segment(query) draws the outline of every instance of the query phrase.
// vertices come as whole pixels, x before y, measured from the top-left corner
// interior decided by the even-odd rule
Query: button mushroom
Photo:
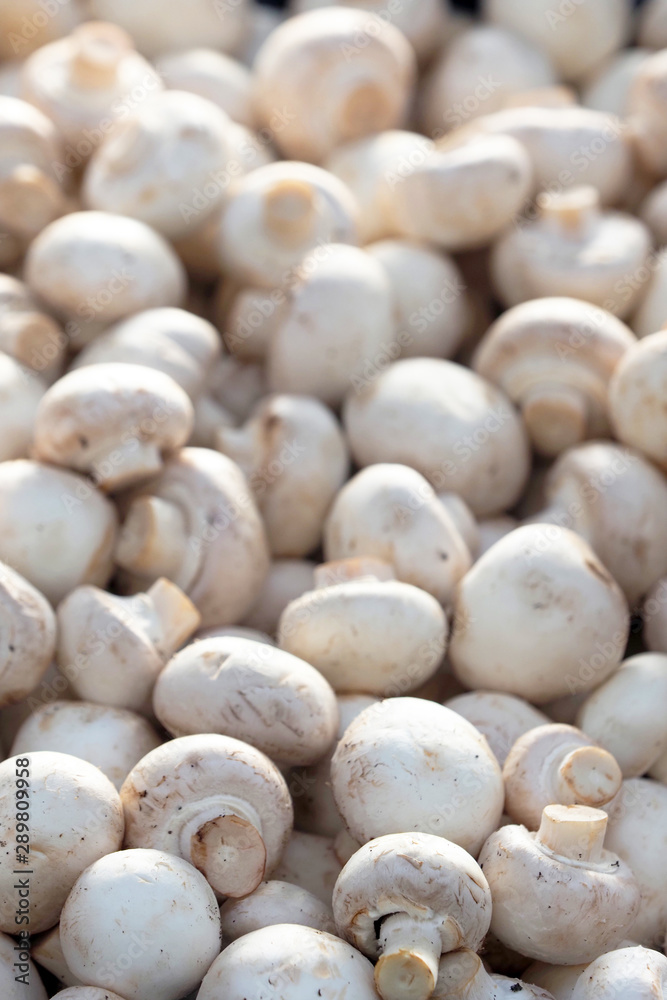
[[[374,463],[356,475],[340,490],[331,508],[324,528],[324,547],[326,559],[332,561],[361,556],[370,556],[390,564],[399,580],[417,587],[432,595],[445,606],[451,604],[455,587],[471,564],[471,558],[463,539],[430,485],[418,472],[406,466]]]
[[[504,793],[500,768],[485,739],[471,724],[451,710],[425,700],[399,697],[388,699],[361,712],[348,727],[333,756],[331,768],[332,789],[336,803],[350,833],[362,844],[385,834],[409,831],[437,834],[450,840],[476,855],[487,836],[497,827],[502,811]]]
[[[34,690],[48,669],[55,649],[56,633],[56,623],[52,609],[43,595],[10,566],[0,563],[0,630],[2,637],[0,664],[0,706],[19,702]]]
[[[277,395],[266,398],[257,406],[244,426],[240,428],[221,427],[216,434],[216,447],[242,468],[255,495],[265,526],[272,555],[276,557],[295,557],[307,555],[320,544],[324,521],[334,497],[347,478],[349,466],[347,448],[340,428],[333,414],[318,400],[302,396]]]
[[[413,691],[436,672],[445,653],[448,629],[446,614],[436,599],[418,588],[385,576],[376,577],[365,569],[365,560],[343,560],[343,574],[347,570],[348,578],[338,582],[335,573],[338,563],[327,564],[334,572],[334,581],[316,580],[316,588],[288,605],[280,619],[277,636],[280,647],[316,666],[337,692],[356,692],[382,696]]]
[[[445,702],[445,706],[459,714],[477,728],[487,740],[492,751],[502,768],[510,750],[520,736],[532,729],[549,723],[549,717],[535,708],[526,701],[516,696],[495,691],[476,690],[452,697]]]
[[[24,283],[6,274],[0,274],[0,349],[40,377],[47,383],[51,383],[59,374],[67,347],[68,339],[58,323],[42,310]]]
[[[491,896],[487,882],[477,863],[462,848],[442,838],[423,833],[400,833],[379,837],[367,843],[351,857],[339,875],[333,895],[333,913],[339,933],[370,958],[378,960],[375,969],[376,988],[384,1000],[428,1000],[436,984],[440,954],[464,946],[478,950],[488,929],[491,916]]]
[[[0,558],[37,587],[52,604],[56,604],[76,587],[85,583],[105,585],[111,574],[117,521],[114,506],[84,478],[37,462],[21,459],[0,464]]]
[[[534,524],[521,527],[498,541],[472,568],[460,582],[455,607],[457,626],[450,642],[449,655],[457,678],[468,687],[492,689],[518,695],[539,704],[577,690],[590,690],[614,671],[621,660],[630,625],[626,600],[617,584],[589,546],[573,532],[551,525]]]
[[[331,838],[295,830],[289,840],[278,865],[273,874],[274,879],[285,881],[305,889],[330,907],[335,883],[342,867],[334,848],[334,842]]]
[[[415,60],[413,50],[401,32],[385,19],[359,10],[326,7],[293,17],[273,31],[258,53],[254,65],[254,106],[259,123],[266,128],[274,119],[277,107],[286,106],[290,111],[289,120],[280,122],[275,138],[284,156],[318,163],[341,142],[399,126],[407,111],[415,72]]]
[[[124,850],[108,854],[87,868],[76,882],[63,909],[61,921],[61,941],[68,966],[85,984],[121,991],[126,1000],[139,1000],[149,992],[153,1000],[176,1000],[197,986],[220,950],[220,920],[215,895],[203,876],[189,863],[171,854],[153,850]]]
[[[131,768],[150,751],[161,744],[162,740],[151,724],[144,718],[129,711],[86,702],[56,701],[38,708],[26,720],[15,735],[11,750],[11,756],[25,756],[36,751],[51,751],[81,758],[98,767],[119,790]]]
[[[61,991],[54,995],[54,1000],[124,1000],[117,994],[109,991],[101,987],[91,986],[73,986]]]
[[[125,516],[115,554],[117,563],[126,571],[134,589],[146,588],[161,576],[166,576],[185,592],[200,612],[202,627],[229,625],[241,620],[257,599],[269,565],[269,557],[264,528],[245,478],[237,465],[225,456],[203,448],[186,448],[166,461],[160,475],[125,499]],[[228,570],[230,565],[235,566],[233,575]]]
[[[513,1000],[515,994],[521,992],[524,1000],[554,1000],[551,994],[522,980],[487,973],[481,958],[470,949],[465,948],[442,956],[438,969],[438,980],[431,1000]]]
[[[287,787],[278,769],[258,750],[238,740],[214,734],[203,734],[172,740],[153,750],[130,771],[121,789],[121,796],[126,818],[126,847],[159,849],[186,859],[199,869],[218,893],[236,898],[252,892],[276,867],[291,831],[293,814]]]
[[[553,456],[587,438],[609,436],[609,421],[607,407],[608,386],[616,367],[636,342],[629,328],[608,311],[572,298],[559,297],[538,299],[521,304],[507,311],[491,326],[478,347],[473,359],[474,368],[482,376],[499,386],[520,409],[535,450],[547,456]]]
[[[57,657],[60,670],[67,678],[77,696],[104,705],[143,712],[150,711],[150,700],[154,684],[166,661],[197,628],[201,619],[195,607],[176,585],[165,579],[160,579],[145,592],[124,599],[94,587],[78,587],[68,594],[57,610],[59,628]]]
[[[12,357],[0,352],[0,424],[3,428],[3,437],[0,443],[0,462],[28,456],[33,436],[33,427],[40,402],[47,388],[43,381],[31,371],[18,363]]]
[[[667,413],[663,405],[667,392],[667,329],[648,336],[635,345],[624,355],[614,373],[609,390],[609,403],[611,420],[617,437],[624,443],[639,450],[667,472]]]
[[[632,947],[611,951],[596,958],[579,977],[572,994],[572,1000],[610,1000],[615,996],[633,997],[637,1000],[651,1000],[655,997],[664,997],[667,992],[667,957],[647,948],[639,947]]]
[[[354,459],[362,466],[380,462],[402,463],[418,470],[439,491],[459,493],[477,517],[499,513],[512,506],[524,488],[529,470],[529,453],[524,428],[518,415],[504,393],[473,372],[454,362],[432,358],[412,358],[397,362],[375,377],[363,381],[347,397],[344,409],[344,423]]]
[[[629,867],[612,852],[602,848],[608,818],[604,812],[584,806],[549,805],[544,810],[538,833],[530,833],[522,826],[507,825],[491,835],[482,849],[479,861],[490,886],[493,900],[491,931],[507,946],[530,958],[567,965],[593,961],[605,948],[615,947],[624,937],[639,910],[639,888]]]
[[[307,560],[280,559],[273,560],[263,586],[255,603],[244,619],[245,625],[272,635],[276,633],[281,614],[289,603],[314,588],[315,563]]]
[[[196,94],[216,104],[234,121],[251,128],[255,124],[251,101],[252,76],[248,68],[236,59],[213,48],[193,48],[180,51],[168,51],[155,60],[155,66],[163,80],[170,90],[185,91]]]
[[[299,1000],[302,996],[349,1000],[377,1000],[371,963],[354,949],[333,935],[307,927],[283,923],[253,931],[229,945],[214,961],[203,981],[196,1000],[246,1000],[253,995],[280,996],[281,1000]]]
[[[157,679],[153,699],[155,715],[172,735],[181,736],[197,733],[222,733],[248,742],[282,765],[297,765],[314,763],[324,755],[334,738],[338,722],[338,712],[334,692],[322,675],[309,664],[271,645],[234,637],[218,637],[198,641],[187,646],[172,658]]]
[[[241,899],[228,899],[220,908],[224,947],[245,935],[262,928],[284,923],[308,927],[335,935],[335,926],[330,908],[306,890],[286,882],[273,880],[262,883],[249,895]]]
[[[505,787],[505,811],[514,822],[534,831],[539,827],[544,807],[551,804],[580,805],[599,808],[611,801],[621,788],[622,772],[614,756],[574,727],[560,724],[546,724],[531,729],[519,737],[509,752],[503,767],[503,776]]]
[[[17,829],[20,818],[29,827],[28,841],[7,838],[0,855],[0,931],[16,933],[17,925],[35,933],[49,928],[57,923],[63,906],[77,878],[90,865],[105,855],[120,849],[124,827],[122,807],[117,791],[107,777],[92,764],[69,755],[45,751],[7,759],[0,764],[0,827],[6,831]],[[25,876],[17,887],[17,872],[25,872]],[[20,924],[15,919],[18,914],[22,917]]]

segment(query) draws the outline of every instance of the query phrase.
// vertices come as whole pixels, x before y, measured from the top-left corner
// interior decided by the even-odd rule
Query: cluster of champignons
[[[667,223],[667,1],[485,0],[475,21],[440,0],[290,0],[284,12],[245,0],[0,0],[0,1000],[511,1000],[667,1000]]]

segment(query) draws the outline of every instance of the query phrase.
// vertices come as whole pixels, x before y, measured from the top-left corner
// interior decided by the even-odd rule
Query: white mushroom
[[[662,330],[643,339],[624,355],[615,372],[609,388],[609,404],[611,421],[617,437],[624,443],[639,450],[667,472],[667,413],[663,403],[667,395],[667,330]]]
[[[663,180],[667,175],[667,158],[665,154],[664,145],[667,134],[664,121],[665,107],[664,87],[667,74],[667,56],[664,49],[649,56],[638,69],[631,89],[629,101],[629,118],[632,128],[637,155],[643,167],[657,179]]]
[[[481,958],[469,948],[444,954],[439,962],[437,983],[431,1000],[513,1000],[516,993],[521,992],[524,1000],[554,1000],[551,994],[539,988],[532,988],[529,983],[519,979],[487,973]]]
[[[3,1000],[47,1000],[47,992],[31,959],[29,938],[21,934],[18,941],[7,934],[0,934],[0,988],[2,992]],[[112,996],[108,1000],[115,1000]]]
[[[613,755],[575,727],[559,724],[546,724],[531,729],[518,738],[510,750],[503,767],[503,776],[505,788],[505,811],[513,822],[525,826],[530,830],[538,829],[544,808],[550,804],[579,805],[599,808],[611,801],[621,788],[623,774]]]
[[[505,826],[490,836],[481,851],[479,862],[490,885],[493,901],[491,931],[507,946],[530,958],[566,965],[592,961],[606,948],[615,947],[624,938],[639,909],[639,888],[630,868],[612,852],[602,848],[608,818],[604,812],[584,806],[549,805],[545,808],[538,833],[530,833],[522,826]]]
[[[216,447],[239,465],[247,477],[263,519],[272,557],[293,557],[306,556],[320,545],[324,522],[332,501],[348,476],[349,462],[346,444],[339,425],[331,411],[316,399],[300,396],[274,395],[260,402],[245,425],[239,428],[221,426],[216,435]]]
[[[662,947],[667,929],[667,854],[664,847],[664,837],[667,826],[667,787],[658,781],[642,778],[625,780],[619,795],[605,808],[610,816],[606,843],[632,870],[640,888],[641,896],[638,913],[627,933],[631,939],[649,947]]]
[[[241,62],[213,48],[193,48],[180,51],[169,51],[155,60],[155,67],[169,89],[194,93],[216,104],[234,121],[249,127],[255,124],[251,103],[252,78],[250,72]]]
[[[460,715],[477,728],[487,740],[492,751],[502,768],[510,750],[519,737],[538,726],[543,726],[549,722],[549,717],[519,697],[495,691],[476,690],[452,697],[445,702],[445,706]]]
[[[572,1000],[609,1000],[618,995],[636,1000],[651,1000],[663,997],[667,994],[667,958],[655,951],[641,947],[631,947],[609,952],[598,957],[589,965],[579,978],[572,994]]]
[[[7,274],[0,274],[0,349],[48,383],[52,382],[59,374],[69,340],[58,323],[41,309],[25,284]]]
[[[313,928],[283,923],[256,930],[232,943],[214,961],[203,981],[196,1000],[245,1000],[253,994],[270,996],[279,995],[282,1000],[299,1000],[303,997],[330,996],[345,1000],[378,1000],[373,983],[373,967],[369,961],[335,936]]]
[[[273,128],[276,142],[285,156],[318,163],[340,143],[400,125],[407,112],[415,71],[414,52],[402,33],[387,20],[359,10],[339,7],[311,11],[289,19],[271,34],[258,53],[253,66],[255,112],[261,126]],[[283,108],[288,109],[288,115],[276,119]]]
[[[370,958],[378,960],[375,969],[376,988],[384,1000],[427,1000],[436,985],[440,955],[463,945],[478,950],[488,929],[491,916],[491,897],[486,879],[473,858],[461,848],[442,838],[423,833],[399,833],[380,837],[366,844],[350,858],[338,878],[333,896],[333,911],[339,933]]]
[[[630,47],[618,52],[603,62],[591,75],[587,76],[581,95],[581,102],[584,106],[597,110],[617,115],[623,119],[628,116],[630,93],[637,73],[650,53],[648,48]]]
[[[154,307],[179,305],[185,294],[185,273],[176,255],[160,235],[137,220],[101,212],[76,212],[56,221],[45,228],[31,244],[26,260],[26,280],[31,290],[58,314],[73,321],[68,326],[72,339],[81,346],[85,339],[84,323],[95,321],[107,325],[145,309]]]
[[[295,278],[294,269],[310,251],[323,244],[357,243],[356,225],[357,205],[346,185],[327,171],[307,163],[281,161],[259,167],[235,183],[224,206],[217,229],[215,246],[221,267],[235,279],[245,284],[290,290]]]
[[[104,586],[111,575],[117,520],[115,508],[93,485],[80,476],[33,461],[19,459],[14,461],[0,463],[0,558],[37,587],[52,604],[56,604],[77,586],[87,583]]]
[[[545,193],[538,198],[538,215],[520,221],[497,241],[494,247],[491,265],[496,294],[505,305],[512,306],[524,301],[549,296],[568,296],[590,302],[607,310],[622,319],[630,315],[640,299],[641,285],[631,283],[626,279],[644,265],[651,249],[651,234],[642,222],[625,213],[601,211],[599,193],[594,187],[574,187],[553,194]]]
[[[147,754],[129,773],[121,789],[121,796],[126,818],[126,846],[132,848],[152,848],[185,858],[201,871],[217,893],[232,897],[242,897],[253,891],[276,867],[289,836],[292,825],[292,808],[287,787],[278,769],[257,749],[232,738],[204,733],[170,741]]]
[[[637,210],[640,218],[652,233],[656,245],[662,248],[667,242],[667,180],[653,187],[639,206]]]
[[[3,437],[0,443],[0,462],[28,456],[33,436],[33,427],[38,407],[47,387],[37,375],[17,362],[10,356],[0,352],[0,424],[3,429]]]
[[[21,701],[35,689],[47,671],[55,649],[56,625],[54,614],[48,602],[42,594],[10,566],[0,563],[0,631],[2,638],[0,661],[0,707]]]
[[[478,559],[498,541],[519,526],[515,518],[506,515],[489,518],[483,518],[477,521],[479,537],[479,547],[476,554]]]
[[[544,48],[553,61],[561,78],[574,83],[591,72],[607,57],[621,48],[630,32],[630,4],[625,0],[587,0],[586,5],[577,4],[562,10],[550,0],[485,0],[484,11],[491,22],[515,31],[529,42]]]
[[[324,549],[326,560],[333,561],[362,556],[370,556],[390,564],[399,580],[424,590],[446,606],[452,603],[455,586],[471,565],[471,557],[460,533],[428,482],[415,470],[402,465],[374,464],[358,473],[340,491],[334,501],[325,524]]]
[[[629,328],[608,311],[574,298],[554,297],[525,302],[510,309],[492,324],[477,348],[473,360],[474,368],[480,375],[498,385],[520,409],[534,447],[543,454],[551,457],[589,437],[602,437],[609,434],[609,420],[607,410],[608,385],[615,369],[625,354],[636,342]]]
[[[332,759],[331,776],[335,801],[350,833],[362,844],[374,837],[404,831],[418,831],[445,837],[476,855],[485,839],[497,826],[501,815],[504,795],[500,768],[485,739],[470,723],[449,709],[425,700],[401,697],[388,699],[365,710],[353,720],[339,743]]]
[[[539,962],[533,962],[522,974],[526,981],[548,990],[555,1000],[571,1000],[578,978],[586,969],[589,963],[582,963],[572,966],[565,966]]]
[[[93,986],[73,986],[61,991],[54,995],[55,1000],[123,1000],[118,994],[110,992],[104,988]]]
[[[270,635],[275,635],[281,614],[290,602],[313,589],[314,581],[315,563],[307,560],[285,559],[272,560],[263,586],[255,603],[244,619],[244,624],[251,628],[258,629]]]
[[[330,907],[334,885],[342,867],[334,848],[334,842],[331,838],[294,830],[289,840],[278,865],[273,874],[273,878],[293,884],[305,889]]]
[[[639,453],[610,442],[600,441],[582,445],[565,452],[549,470],[545,485],[546,508],[532,517],[532,521],[550,522],[575,531],[587,541],[621,587],[631,605],[635,604],[667,570],[667,521],[663,515],[667,505],[667,479]],[[545,534],[552,535],[553,527],[544,527]]]
[[[109,854],[90,866],[78,879],[63,909],[60,928],[63,950],[68,966],[85,983],[109,989],[119,989],[127,1000],[139,1000],[149,992],[153,1000],[176,1000],[197,986],[220,950],[220,920],[215,895],[203,876],[189,863],[171,854],[153,850],[125,850]]]
[[[66,964],[61,946],[59,923],[31,939],[31,954],[33,961],[52,975],[65,987],[82,987],[80,980],[70,972]],[[93,987],[84,987],[88,989],[96,989]],[[109,1000],[116,1000],[113,996]],[[99,999],[93,996],[93,1000]]]
[[[189,644],[172,658],[157,679],[153,699],[155,715],[174,737],[198,733],[220,733],[251,743],[281,765],[298,765],[314,763],[324,755],[334,739],[338,723],[338,712],[334,692],[323,676],[308,663],[271,645],[235,637],[214,637]]]
[[[514,505],[524,488],[529,470],[529,448],[520,417],[504,393],[473,372],[453,362],[434,358],[411,358],[394,363],[385,371],[354,384],[357,391],[349,393],[344,408],[344,423],[354,460],[362,467],[376,463],[402,463],[419,471],[437,490],[458,493],[477,517],[499,513]]]
[[[61,673],[67,678],[77,696],[97,704],[143,712],[150,711],[150,700],[154,684],[165,663],[198,626],[200,617],[195,607],[176,585],[165,579],[159,579],[146,593],[123,598],[89,586],[74,588],[58,607],[58,662]]]
[[[105,140],[135,109],[162,89],[162,83],[155,69],[134,50],[131,37],[116,24],[92,21],[82,24],[69,35],[39,49],[26,60],[21,75],[21,94],[53,120],[66,142],[65,157],[58,163],[61,177],[73,176]]]
[[[534,524],[521,527],[498,541],[460,581],[454,612],[457,624],[448,651],[456,676],[465,686],[508,692],[540,704],[575,690],[589,690],[610,675],[621,661],[630,625],[627,604],[619,587],[590,547],[573,532],[551,525]]]
[[[269,555],[263,525],[247,483],[239,467],[224,455],[201,448],[186,448],[165,462],[162,472],[146,486],[130,494],[116,552],[116,562],[128,572],[136,590],[147,587],[161,576],[166,576],[185,592],[201,613],[203,627],[229,625],[241,620],[257,599],[269,565]]]
[[[17,841],[15,836],[5,842],[0,857],[0,931],[16,933],[17,927],[24,927],[32,934],[49,928],[58,922],[62,908],[77,878],[91,864],[103,856],[120,849],[124,827],[122,807],[117,791],[107,777],[94,765],[73,756],[52,752],[36,752],[25,756],[9,757],[0,764],[0,828],[14,831],[19,816],[26,816],[24,821],[29,827],[29,841]],[[15,887],[18,872],[27,872],[19,886]]]
[[[325,564],[322,568],[324,578],[315,577],[315,588],[287,606],[280,619],[277,636],[280,647],[312,664],[325,677],[337,692],[360,693],[387,697],[393,694],[406,694],[416,689],[436,672],[445,654],[448,631],[447,616],[435,598],[417,587],[396,580],[390,568],[391,576],[384,573],[384,563],[376,575],[363,558]],[[336,572],[340,567],[343,578],[339,583]],[[330,568],[334,579],[325,578]]]
[[[131,35],[140,51],[151,57],[168,51],[188,49],[197,46],[207,45],[224,52],[235,52],[243,43],[247,27],[248,7],[247,0],[240,0],[227,4],[222,2],[212,3],[208,0],[173,0],[166,14],[161,0],[91,0],[89,5],[94,16],[118,23]]]
[[[11,750],[12,756],[25,755],[38,751],[52,751],[78,757],[98,767],[119,790],[129,771],[142,757],[161,744],[162,739],[147,720],[134,712],[86,702],[57,701],[38,708],[22,725],[15,736]]]
[[[264,362],[270,340],[282,321],[288,302],[287,294],[280,288],[268,289],[251,286],[241,287],[223,278],[218,285],[212,305],[212,316],[223,337],[224,343],[233,356],[241,362]]]
[[[263,882],[249,895],[241,899],[228,899],[220,909],[224,947],[247,934],[265,927],[286,923],[307,927],[332,934],[336,932],[331,909],[306,890],[286,882],[273,880]]]
[[[235,155],[229,136],[229,117],[211,101],[195,94],[173,90],[157,94],[125,118],[115,134],[107,138],[92,158],[85,175],[82,193],[87,205],[93,209],[130,216],[153,227],[156,231],[171,239],[181,238],[205,222],[221,204],[227,186],[218,180]]]

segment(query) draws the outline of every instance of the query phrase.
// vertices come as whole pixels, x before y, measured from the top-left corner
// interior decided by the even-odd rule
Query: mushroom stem
[[[66,337],[57,324],[51,317],[37,311],[26,311],[24,312],[9,313],[0,318],[0,326],[3,349],[23,364],[41,373],[44,368],[48,368],[58,360],[66,345]]]
[[[195,606],[177,586],[167,579],[159,578],[142,597],[146,616],[144,624],[151,639],[162,658],[166,661],[196,629],[200,623],[201,617]]]
[[[541,824],[535,840],[557,855],[576,861],[595,863],[600,861],[608,818],[606,813],[584,806],[549,805],[543,810]]]
[[[131,505],[121,529],[115,555],[117,564],[130,572],[153,578],[164,576],[178,582],[182,576],[188,548],[188,537],[184,516],[177,505],[155,496],[144,496],[136,499]]]
[[[470,1000],[494,1000],[496,992],[493,988],[493,983],[484,966],[480,957],[468,948],[443,954],[439,964],[438,975],[438,996]]]
[[[381,954],[375,969],[375,981],[378,991],[384,1000],[428,1000],[435,986],[438,974],[438,964],[443,947],[441,929],[434,923],[420,922],[405,913],[397,913],[387,917],[382,923],[378,941]]]
[[[266,848],[261,834],[259,817],[249,815],[246,803],[216,798],[208,808],[201,808],[183,824],[180,834],[180,848],[182,855],[201,871],[215,891],[227,897],[240,898],[252,892],[264,878],[267,856]]]
[[[33,165],[21,164],[0,182],[0,225],[28,239],[32,239],[53,220],[65,210],[65,199],[57,183],[41,170]]]
[[[348,558],[326,562],[316,566],[314,573],[314,590],[356,580],[391,581],[396,579],[395,573],[391,564],[383,560],[369,556]]]
[[[606,804],[617,794],[621,787],[623,776],[620,768],[612,754],[598,746],[581,746],[560,757],[557,769],[556,785],[564,792],[564,797],[574,795],[578,804],[596,808]]]
[[[300,180],[294,179],[287,179],[279,182],[265,195],[263,212],[265,225],[270,232],[285,242],[301,242],[310,232],[316,213],[312,186]]]
[[[73,34],[77,47],[76,55],[72,61],[70,71],[72,84],[83,89],[111,89],[116,79],[120,62],[133,46],[127,33],[115,25],[105,22],[90,22],[77,29]]]
[[[539,200],[540,210],[545,222],[561,235],[570,236],[581,238],[599,216],[600,202],[599,192],[593,186],[582,186],[561,192],[544,194]]]
[[[92,474],[98,486],[106,492],[114,492],[129,484],[158,473],[163,467],[159,448],[153,443],[140,441],[134,436],[110,450],[106,449],[97,453],[91,450],[87,455],[87,459],[92,465]]]
[[[556,455],[584,440],[587,431],[588,413],[586,400],[581,392],[563,383],[557,384],[542,383],[529,390],[522,402],[522,413],[531,437],[537,450],[546,456]]]

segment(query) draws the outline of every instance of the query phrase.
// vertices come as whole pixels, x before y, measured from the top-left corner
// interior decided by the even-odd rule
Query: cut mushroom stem
[[[608,818],[605,812],[587,807],[577,806],[550,805],[544,808],[541,824],[536,838],[538,842],[556,854],[574,861],[596,863],[601,860],[604,840]]]
[[[574,795],[578,803],[592,802],[596,805],[610,801],[619,790],[622,777],[619,767],[612,755],[601,747],[593,746],[581,746],[570,751],[558,764],[557,787],[568,795]]]
[[[258,817],[247,817],[247,805],[223,802],[213,805],[209,811],[209,818],[205,818],[206,813],[200,813],[185,824],[182,830],[180,848],[183,856],[202,872],[211,886],[221,895],[239,899],[255,890],[264,877],[267,857],[266,848],[258,828],[260,822]]]
[[[589,413],[584,395],[578,390],[561,383],[557,384],[542,383],[535,386],[527,392],[523,402],[523,417],[535,447],[543,454],[557,454],[579,443],[586,438]]]
[[[133,48],[131,39],[125,31],[116,25],[106,22],[88,22],[72,32],[72,40],[75,46],[75,50],[70,69],[71,82],[77,87],[83,90],[94,89],[110,89],[115,83],[122,60]]]
[[[143,576],[158,576],[177,577],[186,561],[188,538],[183,514],[175,504],[155,496],[143,496],[132,502],[120,533],[115,556],[118,565],[125,569]]]
[[[433,923],[418,921],[406,913],[397,913],[389,916],[382,922],[378,939],[381,955],[375,969],[375,981],[378,990],[384,1000],[427,1000],[433,991],[437,979],[440,956],[445,946],[442,930]]]
[[[136,595],[131,599],[136,605],[136,617],[140,618],[151,640],[162,657],[167,660],[193,632],[199,624],[200,616],[192,603],[175,584],[165,578],[159,578],[148,590],[145,595]]]

